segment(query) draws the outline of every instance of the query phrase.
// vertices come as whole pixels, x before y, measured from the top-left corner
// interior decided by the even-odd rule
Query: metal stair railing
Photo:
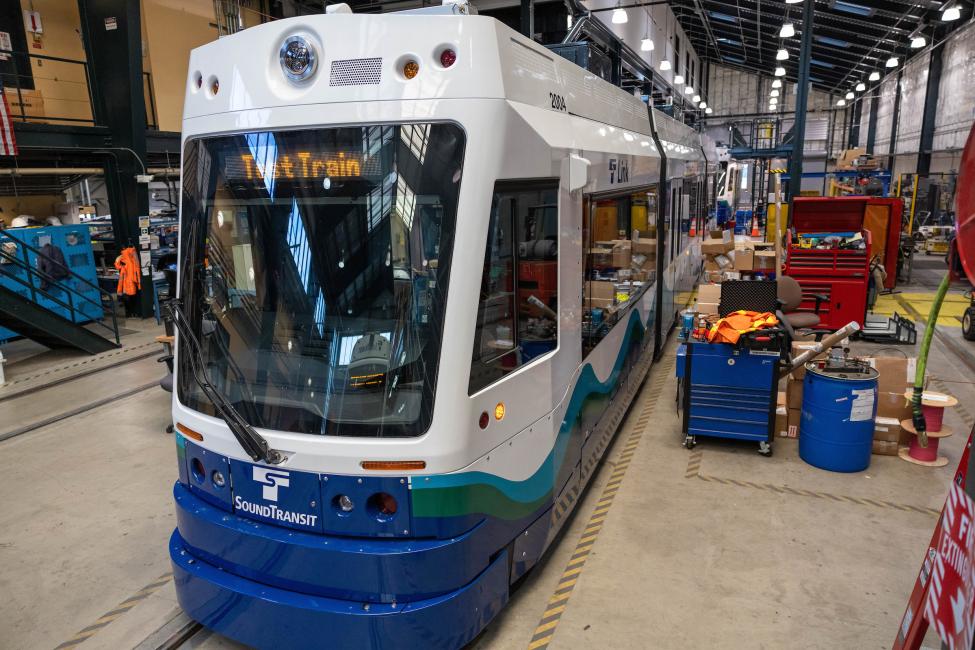
[[[75,297],[86,303],[97,306],[103,318],[91,322],[111,332],[117,345],[121,345],[116,310],[117,303],[114,295],[73,271],[65,264],[50,260],[54,264],[58,265],[67,273],[69,278],[74,279],[96,290],[101,295],[102,301],[95,301],[63,283],[64,278],[59,279],[34,267],[29,261],[28,250],[38,256],[43,256],[42,251],[34,247],[0,227],[0,234],[5,234],[16,243],[23,254],[23,260],[10,254],[0,248],[0,259],[24,270],[27,275],[26,281],[4,270],[4,264],[0,264],[0,272],[13,280],[30,289],[32,301],[36,303],[38,293],[69,311],[72,321],[75,313]],[[34,282],[35,276],[48,284],[61,290],[67,295],[68,304]],[[103,322],[106,309],[110,312],[112,326],[107,325]],[[108,308],[104,303],[108,298]]]

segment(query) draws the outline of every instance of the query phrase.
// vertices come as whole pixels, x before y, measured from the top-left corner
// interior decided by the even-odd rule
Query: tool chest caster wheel
[[[759,445],[758,453],[764,456],[768,457],[772,457],[772,447],[770,443],[765,441],[761,441]]]
[[[682,445],[689,450],[694,448],[696,445],[696,441],[695,437],[691,436],[686,436]]]

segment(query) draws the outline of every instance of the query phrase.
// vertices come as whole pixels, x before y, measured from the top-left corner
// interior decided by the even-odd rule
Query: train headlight
[[[286,76],[293,81],[304,81],[313,75],[317,69],[318,56],[314,46],[304,37],[300,35],[292,35],[285,40],[280,51],[280,60],[282,68]]]

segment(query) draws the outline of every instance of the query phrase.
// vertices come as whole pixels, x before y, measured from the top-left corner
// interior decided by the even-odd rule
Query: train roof
[[[658,110],[653,109],[652,114],[655,127],[663,149],[663,153],[669,158],[687,160],[705,161],[701,146],[701,134],[692,128]]]
[[[321,14],[284,19],[256,26],[194,49],[190,57],[184,119],[229,112],[289,106],[352,102],[468,99],[504,99],[555,112],[568,113],[645,135],[651,134],[646,105],[637,98],[514,31],[493,18],[469,15],[388,14]],[[292,36],[302,36],[317,53],[316,70],[308,79],[296,83],[285,76],[280,59],[281,46]],[[411,59],[420,65],[415,77],[407,80],[402,72],[404,64]],[[456,52],[456,60],[449,68],[440,64],[440,53],[449,48]]]

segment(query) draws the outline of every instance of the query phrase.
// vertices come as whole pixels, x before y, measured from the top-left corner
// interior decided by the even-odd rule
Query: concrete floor
[[[723,647],[880,648],[890,646],[972,420],[967,407],[948,412],[947,422],[960,433],[942,444],[951,464],[941,470],[916,467],[893,457],[874,456],[868,471],[846,475],[819,471],[798,459],[796,441],[778,439],[773,458],[760,457],[751,445],[703,441],[692,453],[681,447],[680,424],[674,408],[673,343],[661,363],[656,366],[561,539],[513,595],[510,604],[471,646],[479,650],[532,647],[532,638],[549,639],[551,648],[647,648]],[[0,472],[5,478],[0,516],[0,648],[153,648],[182,622],[168,573],[167,541],[174,524],[170,490],[176,471],[172,437],[162,432],[169,419],[169,394],[152,387],[0,442]],[[9,385],[0,389],[0,433],[29,427],[157,379],[163,372],[152,356],[137,358],[156,331],[150,326],[131,335],[123,352],[134,358],[125,365],[38,390],[51,377],[62,379],[118,360],[51,356],[45,361],[8,364]],[[975,404],[975,344],[962,340],[957,326],[946,324],[933,349],[928,372],[966,405]],[[556,624],[536,631],[582,537],[592,544],[568,598]],[[942,266],[924,261],[907,293],[930,293]],[[234,648],[238,645],[204,631],[183,645],[187,648]],[[626,468],[609,510],[590,518],[607,485]],[[862,499],[891,504],[880,508]]]

